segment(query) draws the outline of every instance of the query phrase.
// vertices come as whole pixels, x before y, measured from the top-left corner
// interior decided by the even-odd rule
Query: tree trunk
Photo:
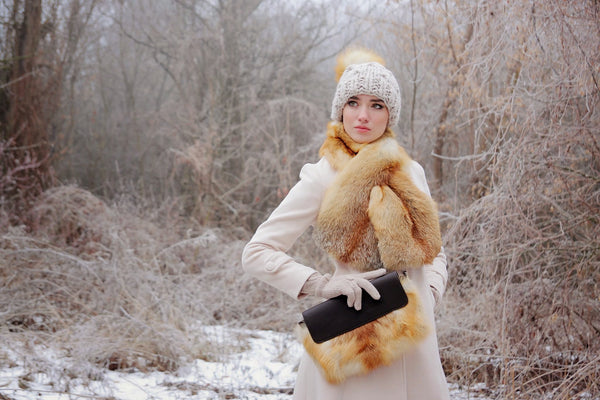
[[[42,0],[24,0],[22,22],[17,23],[20,5],[18,1],[13,2],[14,43],[9,61],[11,72],[7,75],[8,81],[5,86],[6,111],[2,123],[2,140],[4,144],[1,164],[2,172],[6,178],[0,188],[6,198],[11,201],[17,214],[22,213],[33,199],[53,182],[54,178],[50,163],[49,127],[50,123],[45,104],[57,105],[58,99],[53,97],[58,82],[53,79],[53,73],[44,83],[38,69],[39,61],[39,47],[42,36]]]

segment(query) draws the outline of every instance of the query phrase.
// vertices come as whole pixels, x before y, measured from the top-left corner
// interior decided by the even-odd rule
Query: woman
[[[380,295],[369,280],[393,270],[401,272],[406,276],[404,284],[415,312],[408,320],[404,314],[387,324],[376,322],[387,333],[381,334],[372,329],[350,338],[340,336],[338,348],[319,347],[303,332],[306,351],[302,358],[294,391],[294,399],[319,400],[346,400],[371,398],[381,400],[441,400],[449,398],[446,380],[441,366],[434,324],[434,306],[441,300],[447,280],[446,261],[442,248],[435,205],[431,199],[423,168],[409,157],[397,143],[390,128],[397,123],[400,115],[400,90],[394,75],[379,62],[356,62],[357,52],[342,55],[338,62],[353,59],[339,79],[332,105],[331,121],[318,163],[305,165],[300,172],[300,180],[257,231],[244,250],[242,262],[246,272],[296,298],[312,295],[325,299],[345,295],[349,306],[360,310],[363,289],[376,300]],[[315,241],[331,256],[336,268],[333,276],[325,275],[296,261],[285,253],[308,227],[313,225]],[[389,350],[388,338],[398,336],[403,342]],[[346,357],[348,365],[332,367],[330,361]],[[346,347],[351,341],[355,349]],[[365,53],[372,60],[372,53]]]

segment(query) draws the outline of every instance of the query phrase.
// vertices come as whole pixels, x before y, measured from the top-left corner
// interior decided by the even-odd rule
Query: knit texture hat
[[[391,72],[378,62],[369,62],[365,63],[348,65],[338,83],[332,104],[331,119],[341,122],[343,108],[351,97],[362,94],[375,96],[383,101],[388,109],[389,115],[389,126],[391,127],[397,124],[400,116],[401,102],[400,88],[397,81]]]

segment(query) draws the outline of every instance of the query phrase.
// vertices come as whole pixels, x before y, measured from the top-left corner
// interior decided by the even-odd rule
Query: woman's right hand
[[[317,273],[311,275],[305,284],[302,291],[306,293],[328,299],[342,295],[347,296],[347,303],[349,307],[353,307],[357,310],[362,309],[362,290],[365,290],[370,296],[376,300],[380,298],[380,294],[369,280],[374,279],[385,274],[386,270],[382,268],[377,270],[361,273],[357,273],[332,276],[328,274],[324,275]]]

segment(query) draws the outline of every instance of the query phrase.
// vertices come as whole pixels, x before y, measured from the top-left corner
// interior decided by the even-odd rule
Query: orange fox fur
[[[408,170],[411,160],[404,150],[395,140],[391,131],[387,130],[382,137],[371,143],[359,144],[351,140],[339,122],[333,122],[328,125],[327,137],[320,150],[320,155],[326,157],[338,174],[323,199],[317,220],[315,238],[330,255],[360,271],[375,269],[380,267],[398,271],[419,267],[433,261],[441,249],[441,239],[436,205],[430,197],[415,186],[410,177]],[[315,344],[305,326],[300,328],[301,339],[306,349],[330,383],[339,383],[351,376],[367,373],[382,365],[388,365],[429,334],[430,328],[423,315],[417,290],[407,277],[402,277],[402,283],[408,296],[408,305],[359,328],[323,343]]]
[[[415,287],[407,278],[401,277],[402,284],[408,296],[408,305],[368,324],[330,340],[319,344],[315,343],[304,325],[299,325],[299,334],[302,342],[307,352],[315,361],[327,381],[333,384],[341,383],[349,377],[367,373],[383,365],[389,365],[402,354],[428,335],[431,329],[420,310],[421,305]]]
[[[407,170],[411,160],[404,150],[393,138],[393,133],[389,130],[379,139],[369,144],[357,144],[349,139],[341,123],[333,122],[328,125],[327,136],[320,152],[339,173],[326,193],[322,202],[316,225],[315,239],[332,256],[358,270],[364,271],[383,267],[389,270],[402,270],[419,267],[432,262],[441,249],[441,237],[435,202],[412,182]]]

